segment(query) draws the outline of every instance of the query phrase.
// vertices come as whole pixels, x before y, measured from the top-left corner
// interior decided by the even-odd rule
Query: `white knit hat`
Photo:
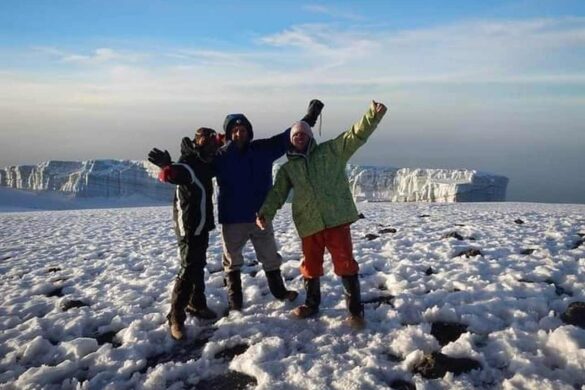
[[[308,123],[307,123],[303,121],[296,121],[291,127],[290,138],[292,143],[293,135],[300,132],[307,134],[310,138],[313,138],[313,133],[311,128]]]

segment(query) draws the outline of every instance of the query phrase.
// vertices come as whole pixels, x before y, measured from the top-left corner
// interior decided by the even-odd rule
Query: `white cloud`
[[[329,16],[333,18],[337,18],[349,20],[354,21],[360,21],[365,20],[365,17],[357,12],[345,10],[339,7],[326,6],[322,4],[308,4],[303,6],[303,9],[310,12]]]

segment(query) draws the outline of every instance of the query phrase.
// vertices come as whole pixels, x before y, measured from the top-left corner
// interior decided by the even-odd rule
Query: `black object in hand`
[[[302,119],[312,127],[315,125],[316,121],[322,110],[324,106],[324,105],[321,101],[317,99],[314,99],[310,101],[307,113],[307,115]]]

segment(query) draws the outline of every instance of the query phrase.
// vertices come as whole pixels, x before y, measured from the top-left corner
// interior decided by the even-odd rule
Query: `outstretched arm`
[[[359,121],[354,124],[351,128],[337,137],[333,142],[333,146],[338,155],[347,161],[367,140],[376,128],[388,109],[384,104],[374,101],[372,101],[368,110]]]
[[[262,229],[266,228],[267,223],[273,219],[276,213],[286,201],[292,185],[286,171],[281,166],[276,176],[274,184],[267,196],[262,206],[257,214],[257,225]]]

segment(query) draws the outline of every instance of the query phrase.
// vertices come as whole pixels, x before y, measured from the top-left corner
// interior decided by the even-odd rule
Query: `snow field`
[[[289,311],[304,300],[304,292],[293,304],[273,300],[251,245],[246,246],[243,281],[246,309],[210,324],[190,317],[186,322],[188,338],[182,355],[168,333],[166,319],[173,280],[179,266],[170,207],[14,213],[0,214],[0,388],[39,388],[126,389],[191,388],[205,380],[224,375],[228,369],[254,377],[259,389],[386,389],[393,380],[402,379],[421,389],[514,388],[563,389],[585,388],[585,329],[562,323],[560,315],[572,301],[585,301],[585,245],[571,249],[585,230],[585,206],[500,203],[474,204],[417,204],[361,203],[357,206],[366,217],[353,224],[354,254],[360,266],[362,299],[366,304],[367,329],[357,333],[343,322],[347,314],[342,296],[342,287],[326,256],[320,316],[307,320],[292,319]],[[299,275],[300,242],[290,219],[290,208],[284,207],[273,224],[285,263],[281,269],[289,287],[302,291],[302,279]],[[451,373],[434,380],[411,373],[425,353],[440,352],[450,356],[471,358],[480,362],[483,368],[459,375]],[[221,242],[216,229],[211,235],[206,276],[208,305],[220,314],[228,307],[221,268]],[[455,341],[442,346],[430,330],[436,321],[461,323],[468,329]],[[63,310],[63,304],[77,300],[86,305]],[[455,255],[472,248],[482,253],[469,257]],[[242,347],[235,357],[217,357]],[[379,233],[389,227],[396,228],[396,233]],[[462,239],[444,237],[456,231]],[[369,240],[364,237],[368,234],[379,236]]]

